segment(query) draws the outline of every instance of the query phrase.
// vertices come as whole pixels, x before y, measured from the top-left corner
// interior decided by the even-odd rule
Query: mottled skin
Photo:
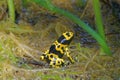
[[[74,35],[73,32],[66,32],[62,34],[59,38],[59,39],[54,42],[51,46],[49,50],[48,50],[41,56],[40,57],[41,60],[44,60],[52,67],[58,68],[64,66],[64,59],[62,59],[63,55],[66,55],[69,59],[71,63],[74,63],[74,61],[70,55],[69,54],[68,46],[72,40]]]

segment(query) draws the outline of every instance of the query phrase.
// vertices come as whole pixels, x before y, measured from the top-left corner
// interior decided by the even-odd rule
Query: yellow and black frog
[[[64,59],[62,59],[64,54],[65,55],[69,58],[69,59],[71,63],[74,63],[74,61],[70,55],[69,53],[68,46],[72,40],[74,35],[73,32],[66,32],[62,34],[58,39],[58,40],[55,41],[51,46],[49,50],[48,50],[43,54],[41,54],[43,55],[39,57],[41,58],[39,59],[44,60],[52,67],[58,68],[64,66]]]

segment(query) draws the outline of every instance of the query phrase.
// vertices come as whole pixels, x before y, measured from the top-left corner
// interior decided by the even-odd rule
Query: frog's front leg
[[[66,53],[65,54],[69,59],[71,63],[74,63],[75,62],[71,56],[70,55],[68,48],[66,48]]]
[[[45,60],[47,56],[47,55],[49,52],[49,50],[46,50],[44,53],[44,55],[43,53],[41,57],[40,55],[40,60]]]

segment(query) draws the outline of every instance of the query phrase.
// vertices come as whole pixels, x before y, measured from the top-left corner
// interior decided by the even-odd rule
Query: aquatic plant
[[[76,16],[69,12],[59,8],[53,5],[50,0],[30,0],[45,8],[51,11],[62,15],[73,21],[73,22],[77,24],[85,30],[91,35],[92,35],[92,38],[93,36],[100,45],[102,49],[105,53],[107,55],[112,55],[110,50],[104,38],[103,39],[104,34],[103,36],[104,33],[102,33],[102,30],[103,32],[102,27],[98,27],[101,28],[101,30],[98,32],[100,33],[98,33],[92,29],[89,25],[86,24],[80,19]],[[101,22],[99,23],[98,21],[97,24],[98,26],[100,24],[101,26]]]

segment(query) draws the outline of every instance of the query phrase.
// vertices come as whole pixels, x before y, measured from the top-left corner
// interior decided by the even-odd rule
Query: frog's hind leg
[[[40,55],[40,60],[45,60],[47,56],[48,53],[49,55],[49,50],[46,50],[42,55],[41,57]]]
[[[59,68],[63,66],[64,66],[64,60],[60,58],[53,58],[50,63],[50,66],[54,68]]]

